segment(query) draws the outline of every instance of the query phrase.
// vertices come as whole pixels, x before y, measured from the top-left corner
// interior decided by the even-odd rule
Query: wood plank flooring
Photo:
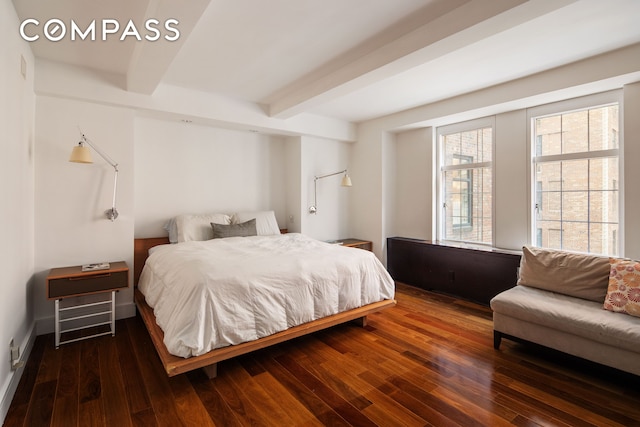
[[[493,349],[491,311],[486,307],[398,284],[396,307],[370,316],[368,326],[343,325],[218,364],[218,377],[212,381],[199,371],[168,378],[163,372],[147,332],[139,317],[118,321],[116,337],[102,337],[54,348],[52,335],[38,337],[6,419],[4,426],[245,426],[249,425],[280,426],[348,425],[361,426],[640,426],[640,378],[544,349],[503,340],[500,352]]]

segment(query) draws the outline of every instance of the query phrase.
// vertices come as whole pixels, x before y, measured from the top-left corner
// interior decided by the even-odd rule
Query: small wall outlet
[[[14,344],[14,340],[12,337],[9,344],[10,349],[11,359],[11,370],[15,370],[24,366],[24,362],[20,361],[20,350],[19,346],[15,346]]]
[[[290,215],[289,218],[289,223],[293,224],[295,222],[294,220],[294,216],[292,215]]]

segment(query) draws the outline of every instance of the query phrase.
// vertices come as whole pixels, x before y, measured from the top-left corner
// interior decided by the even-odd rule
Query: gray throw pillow
[[[252,236],[257,236],[256,227],[256,222],[255,218],[250,220],[242,223],[236,224],[223,224],[211,223],[213,231],[213,238],[241,237]]]

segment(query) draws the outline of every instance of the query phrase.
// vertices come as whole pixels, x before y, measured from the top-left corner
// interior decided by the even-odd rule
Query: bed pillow
[[[564,294],[601,303],[606,296],[610,269],[608,257],[533,247],[524,246],[519,272],[518,284]]]
[[[210,223],[213,231],[213,238],[242,237],[253,236],[257,236],[256,227],[256,222],[255,218],[250,220],[242,223],[236,224],[224,224]]]
[[[261,236],[270,235],[276,235],[280,234],[280,230],[276,220],[274,211],[259,211],[255,212],[241,212],[233,214],[233,223],[241,223],[252,219],[256,219],[256,227],[257,235]]]
[[[211,214],[186,214],[177,216],[175,220],[177,231],[177,241],[180,242],[209,240],[213,238],[213,231],[211,225],[212,222],[220,224],[231,224],[231,218],[229,215],[217,213],[213,213]]]
[[[168,232],[168,236],[170,244],[171,243],[177,243],[178,241],[178,235],[176,222],[175,217],[169,220],[164,224],[163,229]]]
[[[628,260],[610,258],[610,262],[611,266],[608,289],[604,304],[604,309],[614,312],[624,313],[640,317],[640,262]]]

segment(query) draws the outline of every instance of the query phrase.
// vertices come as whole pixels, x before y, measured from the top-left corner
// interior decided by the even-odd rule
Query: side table
[[[51,269],[46,279],[47,291],[47,299],[55,301],[55,345],[57,349],[59,345],[85,339],[110,334],[115,337],[115,295],[118,290],[129,287],[129,269],[125,261],[111,262],[108,269],[89,271],[82,271],[82,266],[55,268]],[[61,307],[61,300],[70,298],[103,293],[110,293],[110,298],[96,302],[80,304],[71,304],[66,307]],[[61,341],[61,337],[63,333],[101,326],[110,325],[109,331],[67,340]],[[102,318],[90,324],[78,327],[62,328],[70,322],[100,317]],[[87,314],[85,308],[90,308],[96,310]],[[101,321],[106,315],[110,316],[108,321]]]
[[[339,239],[334,242],[344,245],[343,246],[358,248],[370,251],[372,250],[372,242],[360,239],[352,238],[345,239]]]

